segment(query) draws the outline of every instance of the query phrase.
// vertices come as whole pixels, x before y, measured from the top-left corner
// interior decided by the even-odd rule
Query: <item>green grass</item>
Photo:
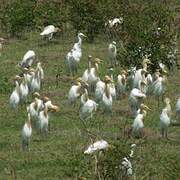
[[[0,180],[9,179],[13,179],[14,175],[18,179],[46,179],[50,180],[63,179],[76,179],[81,176],[91,179],[95,179],[93,165],[93,157],[84,156],[83,151],[90,142],[88,137],[79,119],[78,112],[78,106],[74,108],[67,105],[67,94],[73,81],[68,79],[65,74],[64,57],[73,45],[74,41],[74,37],[60,37],[48,44],[44,43],[39,37],[37,33],[29,33],[26,40],[22,40],[10,39],[4,47],[2,56],[0,58],[0,76],[8,79],[6,90],[0,96]],[[127,149],[131,143],[137,143],[138,147],[135,152],[133,164],[134,170],[134,175],[137,180],[144,179],[162,180],[167,179],[180,179],[179,171],[180,169],[180,130],[178,126],[170,126],[169,133],[170,140],[159,139],[159,119],[160,109],[157,108],[157,103],[153,97],[148,97],[145,102],[152,110],[146,115],[145,124],[147,135],[147,139],[129,139],[123,136],[123,129],[125,121],[127,121],[127,128],[131,126],[132,122],[127,102],[127,96],[124,99],[114,102],[113,109],[113,116],[103,115],[99,110],[93,118],[94,123],[89,123],[89,129],[99,137],[104,139],[113,144],[119,144],[123,153],[128,153]],[[16,66],[24,54],[29,49],[35,50],[38,60],[42,62],[45,73],[45,80],[41,94],[49,96],[55,104],[60,105],[60,112],[51,115],[50,121],[51,125],[51,130],[47,138],[41,137],[34,128],[29,153],[23,153],[20,144],[20,133],[27,116],[25,107],[20,107],[16,113],[9,108],[9,96],[13,89],[12,78],[21,71]],[[100,58],[105,61],[101,67],[101,77],[106,74],[107,50],[108,42],[98,38],[93,45],[83,42],[83,54],[78,75],[81,76],[87,65],[87,58],[89,54]],[[174,76],[169,78],[167,90],[167,95],[171,98],[173,110],[176,100],[180,93],[180,88],[179,71]],[[58,72],[62,77],[57,88],[55,77]],[[115,73],[118,73],[118,68]]]

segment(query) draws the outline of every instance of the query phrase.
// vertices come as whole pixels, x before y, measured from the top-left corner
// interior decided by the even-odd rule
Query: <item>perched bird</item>
[[[101,105],[105,113],[106,112],[111,112],[112,114],[112,104],[113,100],[110,92],[110,83],[111,83],[113,82],[110,77],[106,75],[105,78],[104,83],[105,81],[105,85],[104,92],[102,96]]]
[[[84,152],[84,154],[91,154],[99,150],[104,150],[109,148],[110,147],[110,143],[109,145],[108,142],[104,140],[99,140],[101,141],[98,141],[90,145]]]
[[[65,62],[65,63],[68,73],[70,73],[71,76],[75,75],[77,72],[78,66],[80,62],[80,60],[82,56],[82,37],[87,37],[82,33],[78,33],[78,42],[74,44],[74,45],[70,52],[66,55]]]
[[[132,127],[132,132],[135,136],[136,137],[143,137],[144,135],[144,129],[143,131],[144,125],[144,119],[147,113],[146,110],[150,110],[151,109],[143,104],[141,104],[140,107],[140,109],[138,113],[137,114],[137,115],[134,120]]]
[[[121,25],[123,22],[124,21],[122,17],[118,18],[116,16],[116,18],[109,20],[107,20],[109,21],[105,23],[105,26],[108,26],[109,28],[113,28],[114,26]]]
[[[20,89],[19,84],[17,80],[17,79],[21,79],[21,77],[17,76],[16,77],[16,81],[15,82],[16,86],[10,97],[10,98],[9,102],[11,107],[14,109],[16,109],[18,105],[20,102]]]
[[[31,67],[36,57],[35,52],[31,50],[28,50],[24,56],[22,60],[19,64],[19,66],[23,68],[27,68]]]
[[[134,116],[136,116],[137,110],[139,109],[140,105],[143,101],[144,98],[146,98],[146,96],[140,89],[134,88],[133,88],[130,93],[128,100],[128,103]],[[143,81],[140,83],[142,84],[145,82]]]
[[[48,38],[46,39],[51,40],[53,36],[53,34],[59,31],[60,29],[59,28],[54,26],[55,25],[49,25],[47,26],[46,26],[42,32],[39,34],[44,38]]]
[[[32,134],[31,118],[31,117],[29,113],[28,114],[28,119],[26,123],[24,124],[21,135],[22,141],[22,147],[23,151],[28,150],[29,150],[30,138]]]
[[[165,98],[164,103],[165,101],[166,106],[164,107],[160,116],[160,129],[162,137],[164,137],[168,138],[167,131],[168,133],[168,128],[170,124],[171,114],[171,109],[170,100],[169,98]]]
[[[117,64],[117,58],[116,60],[117,52],[116,43],[114,40],[113,42],[109,44],[108,50],[109,64],[113,67],[115,67]]]
[[[123,96],[125,94],[126,90],[127,75],[127,72],[124,70],[122,70],[122,73],[117,76],[117,93],[119,97]]]

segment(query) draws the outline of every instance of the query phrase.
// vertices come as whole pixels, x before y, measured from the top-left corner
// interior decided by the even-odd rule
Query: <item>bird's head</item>
[[[151,110],[149,107],[142,103],[140,106],[140,110],[144,111],[145,110]]]
[[[111,43],[114,45],[116,45],[116,42],[114,41]]]
[[[50,101],[50,98],[46,96],[42,98],[44,104],[45,103],[47,102]]]
[[[107,83],[113,83],[112,79],[107,75],[105,75],[104,82]]]
[[[39,98],[40,96],[41,95],[37,92],[34,92],[33,95],[34,98]]]
[[[54,32],[60,32],[61,30],[59,27],[55,27]]]
[[[171,100],[170,102],[170,98],[166,97],[164,99],[164,103],[166,104],[170,104]]]
[[[59,112],[60,110],[61,109],[57,106],[55,105],[51,105],[53,106],[49,107],[49,110],[52,112]]]
[[[87,37],[87,36],[80,32],[79,34],[78,32],[78,36],[81,37]]]
[[[150,58],[149,60],[146,56],[143,60],[142,64],[144,65],[145,64],[153,64],[150,60]]]
[[[103,61],[101,59],[97,58],[95,58],[94,61],[94,63],[101,64]]]

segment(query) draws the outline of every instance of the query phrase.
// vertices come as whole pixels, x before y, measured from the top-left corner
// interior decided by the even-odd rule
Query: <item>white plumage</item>
[[[176,103],[176,116],[179,117],[180,117],[180,97],[179,97]]]
[[[80,112],[80,119],[85,120],[85,119],[92,118],[94,110],[95,112],[97,108],[97,103],[94,101],[90,99],[88,99],[85,104],[81,107]]]
[[[107,27],[111,28],[118,25],[118,24],[122,24],[123,22],[123,18],[121,17],[119,18],[115,18],[111,20],[107,20],[109,21],[105,23],[105,26],[109,26]]]
[[[27,68],[31,67],[34,61],[36,56],[34,51],[30,50],[28,50],[24,56],[20,64],[19,62],[19,65],[23,68]]]
[[[121,75],[120,73],[117,77],[117,90],[118,96],[121,96],[125,94],[126,90],[126,76],[123,72]]]
[[[109,44],[108,51],[109,62],[111,66],[116,66],[117,64],[117,58],[116,60],[117,52],[116,43],[114,40],[113,42]]]
[[[82,43],[82,37],[87,37],[82,33],[78,33],[78,42],[74,44],[74,45],[71,51],[66,55],[65,62],[66,67],[68,71],[68,73],[71,73],[69,74],[74,75],[76,72],[77,74],[77,69],[81,58],[82,56],[82,47],[81,49]]]
[[[102,98],[104,91],[105,87],[105,83],[99,79],[99,80],[96,84],[95,94],[95,98],[96,102],[100,102],[102,99]]]
[[[38,62],[37,64],[36,71],[40,72],[39,73],[40,78],[41,80],[44,79],[44,71],[41,65],[41,62]]]
[[[29,148],[30,138],[32,134],[31,119],[29,112],[28,115],[28,120],[24,125],[21,133],[22,141],[22,146],[23,150],[29,150]]]
[[[41,86],[40,72],[39,71],[35,71],[35,74],[33,71],[32,74],[31,88],[31,92],[36,92],[40,90]]]
[[[26,102],[28,94],[29,94],[29,90],[27,82],[27,76],[28,75],[24,74],[24,77],[20,85],[20,89],[19,87],[20,91],[20,99],[22,102]]]
[[[51,40],[53,36],[53,34],[59,30],[59,28],[57,28],[53,25],[49,25],[47,26],[46,26],[42,32],[39,34],[43,37],[47,37],[49,41],[50,40]]]
[[[10,97],[10,98],[9,102],[11,107],[14,109],[16,109],[20,101],[20,90],[18,81],[14,82],[16,83],[16,86]]]
[[[103,140],[99,140],[101,141],[98,141],[90,145],[84,152],[84,154],[91,154],[98,150],[102,150],[106,149],[110,146],[107,141]]]
[[[143,100],[146,96],[142,91],[136,88],[132,89],[132,90],[129,96],[128,101],[129,105],[134,116],[136,115],[138,108],[139,110],[140,104],[141,104]]]

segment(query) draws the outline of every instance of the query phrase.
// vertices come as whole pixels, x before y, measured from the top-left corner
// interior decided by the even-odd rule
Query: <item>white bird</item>
[[[99,79],[99,80],[96,84],[95,94],[95,98],[96,102],[100,103],[99,102],[103,99],[102,98],[104,91],[105,87],[105,83]]]
[[[11,107],[14,109],[16,109],[20,101],[20,89],[18,81],[15,81],[16,86],[10,97],[10,98],[9,102]]]
[[[114,72],[113,68],[110,68],[109,71],[110,77],[112,81],[109,85],[110,85],[110,93],[114,101],[115,99],[116,101],[116,89],[113,76],[113,70]]]
[[[92,56],[89,55],[88,58],[88,67],[84,72],[82,77],[83,81],[87,82],[88,84],[88,81],[91,70],[92,65],[91,64],[92,60]]]
[[[132,165],[130,160],[129,159],[125,157],[124,159],[123,157],[123,161],[121,163],[121,167],[123,172],[123,176],[131,176],[133,173]]]
[[[76,79],[75,85],[72,86],[69,91],[68,96],[68,101],[70,105],[75,105],[77,98],[79,98],[81,94],[81,89],[82,85],[81,87],[82,78],[77,78],[79,79]]]
[[[162,137],[166,137],[167,139],[167,131],[170,124],[171,114],[171,109],[170,100],[169,98],[165,98],[164,103],[165,101],[166,106],[164,107],[160,116],[160,128]]]
[[[27,97],[29,93],[29,90],[27,82],[27,76],[25,73],[24,76],[20,85],[20,89],[19,87],[20,91],[20,100],[21,102],[25,102],[26,104]]]
[[[157,77],[157,78],[153,83],[152,85],[153,89],[153,93],[158,100],[158,107],[159,105],[159,98],[163,96],[164,94],[166,89],[166,85],[167,79],[166,77],[167,71],[163,70],[165,71],[162,71],[162,76]]]
[[[90,118],[92,119],[93,115],[93,112],[97,110],[97,108],[98,104],[94,101],[88,98],[88,99],[85,103],[81,108],[79,113],[81,121],[82,120],[88,120],[86,119]]]
[[[39,75],[41,80],[45,79],[44,78],[44,71],[41,65],[41,62],[38,62],[37,64],[36,71],[39,71]]]
[[[176,116],[177,118],[180,117],[180,96],[177,100],[176,105]]]
[[[115,18],[111,20],[107,20],[109,21],[105,23],[105,26],[109,26],[107,27],[111,28],[115,26],[120,25],[123,23],[123,18],[121,17],[119,18]]]
[[[31,67],[34,61],[36,56],[34,51],[30,50],[28,50],[25,54],[22,60],[19,64],[22,68],[27,68]]]
[[[44,104],[42,100],[40,98],[40,94],[36,92],[32,95],[34,96],[34,101],[30,104],[28,110],[27,108],[28,112],[29,114],[30,112],[31,117],[33,120],[37,120],[38,118],[39,112],[44,108]]]
[[[127,89],[132,90],[133,86],[133,83],[136,72],[136,67],[130,67],[130,69],[126,72],[128,73],[127,78]]]
[[[50,25],[46,26],[42,32],[39,34],[44,38],[48,38],[48,40],[51,40],[53,36],[53,34],[59,31],[59,28],[58,28],[53,25]]]
[[[113,67],[115,67],[117,64],[117,58],[116,60],[117,52],[116,43],[114,40],[113,42],[109,44],[108,50],[109,64]]]
[[[41,86],[40,72],[38,70],[34,72],[32,72],[31,90],[31,92],[36,92],[40,90]]]
[[[29,113],[28,114],[28,119],[26,123],[24,125],[21,133],[22,143],[22,147],[23,151],[28,150],[29,150],[30,139],[32,134],[31,118],[31,117]]]
[[[145,58],[142,63],[143,67],[143,68],[136,70],[136,71],[133,81],[133,88],[138,88],[138,84],[140,80],[144,81],[145,79],[145,75],[147,72],[147,70],[148,64],[152,64],[150,60],[146,58]]]
[[[127,76],[126,77],[127,73],[125,70],[122,70],[122,74],[119,74],[117,77],[117,93],[119,97],[124,95],[126,91],[126,88]]]
[[[65,62],[66,67],[71,76],[73,76],[76,72],[77,74],[77,69],[80,62],[80,60],[82,56],[82,47],[81,49],[82,43],[82,37],[87,37],[82,33],[78,33],[78,42],[74,44],[73,49],[66,55]]]
[[[83,88],[84,92],[81,96],[80,99],[80,107],[81,107],[87,102],[88,98],[88,91],[85,87],[84,90]]]
[[[151,109],[143,104],[140,105],[140,110],[136,117],[135,117],[132,127],[132,133],[137,137],[143,137],[144,135],[144,129],[143,131],[144,125],[144,119],[147,113],[146,110],[150,110]]]
[[[95,151],[108,149],[110,146],[107,141],[103,140],[99,140],[101,141],[98,141],[90,145],[84,152],[84,154],[91,154],[95,152]]]
[[[56,111],[58,111],[59,108],[56,106],[51,104],[51,102],[49,103],[45,103],[44,105],[44,109],[43,110],[39,112],[38,121],[39,119],[39,129],[41,133],[47,135],[48,131],[49,118],[49,114],[47,113],[51,110]],[[49,105],[50,104],[50,107]]]
[[[110,91],[110,83],[111,83],[113,82],[109,76],[105,76],[105,85],[104,92],[102,96],[101,105],[105,113],[106,112],[111,112],[112,114],[112,105],[113,101]]]
[[[95,58],[94,63],[94,67],[91,68],[90,71],[87,83],[88,83],[91,91],[94,91],[96,86],[96,84],[99,80],[100,79],[99,76],[99,64],[102,63],[102,60],[101,60],[97,58]]]
[[[144,98],[146,98],[146,95],[140,90],[136,88],[133,88],[131,91],[131,92],[128,99],[128,103],[134,116],[136,116],[137,110],[139,109],[140,105],[143,101]]]

